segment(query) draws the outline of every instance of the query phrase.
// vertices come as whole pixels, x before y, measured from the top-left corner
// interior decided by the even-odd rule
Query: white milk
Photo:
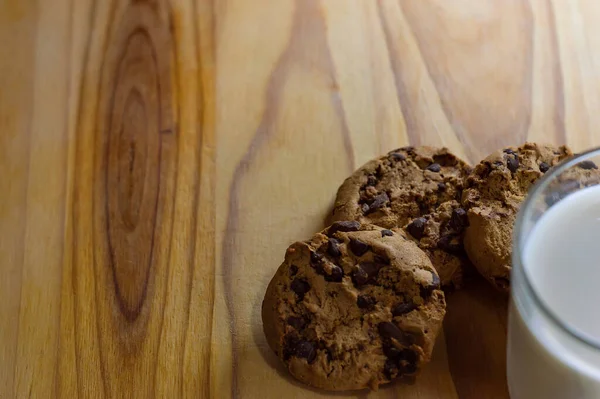
[[[600,342],[600,186],[595,186],[572,194],[548,210],[537,223],[527,239],[523,253],[524,268],[540,298],[565,323]],[[559,328],[528,300],[522,300],[520,294],[513,298],[510,311],[508,346],[508,379],[512,399],[577,399],[600,398],[600,351],[583,343]],[[515,301],[522,305],[517,308]]]

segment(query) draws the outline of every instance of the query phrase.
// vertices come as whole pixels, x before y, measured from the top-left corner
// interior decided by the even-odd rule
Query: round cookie
[[[268,344],[295,378],[311,386],[333,391],[362,389],[368,387],[373,389],[396,378],[411,380],[430,359],[434,343],[442,324],[445,308],[444,294],[439,288],[439,279],[427,256],[401,232],[394,232],[376,226],[350,221],[337,222],[308,241],[295,243],[288,248],[284,261],[269,284],[262,306],[263,325]]]
[[[463,275],[469,264],[463,245],[463,236],[468,223],[467,212],[463,209],[458,201],[452,200],[443,203],[433,212],[413,220],[404,227],[409,237],[414,239],[419,247],[426,252],[439,276],[443,288],[458,289],[462,287]]]
[[[419,147],[405,147],[392,151],[386,155],[366,163],[345,180],[338,190],[332,215],[329,221],[356,220],[362,223],[370,223],[388,228],[405,226],[412,219],[431,213],[441,204],[447,201],[460,199],[464,179],[470,173],[470,166],[447,150],[447,148]]]
[[[457,232],[447,228],[452,210],[458,209],[464,181],[471,169],[467,164],[444,148],[422,146],[400,148],[367,163],[346,179],[338,191],[331,220],[357,220],[364,223],[371,223],[387,228],[402,227],[406,228],[412,224],[421,224],[419,228],[406,230],[418,233],[412,234],[421,248],[426,251],[439,274],[443,286],[461,287],[462,273],[466,262],[462,245],[462,227]],[[420,228],[424,229],[423,233],[419,234]]]
[[[510,280],[512,248],[512,233],[517,213],[531,186],[551,168],[564,159],[573,155],[570,149],[564,145],[559,147],[527,143],[518,148],[512,147],[494,152],[475,167],[473,173],[468,177],[462,200],[462,204],[467,211],[469,225],[465,231],[464,244],[467,255],[479,272],[499,290],[508,291],[510,287]]]

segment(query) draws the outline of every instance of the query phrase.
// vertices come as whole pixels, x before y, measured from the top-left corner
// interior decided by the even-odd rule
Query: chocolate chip
[[[545,162],[541,162],[539,165],[539,168],[542,173],[545,173],[550,169],[550,165],[549,164]]]
[[[407,152],[413,152],[414,150],[414,146],[406,146],[399,149],[400,150]]]
[[[378,274],[380,269],[385,266],[384,264],[371,262],[361,262],[358,266],[352,273],[352,279],[356,287],[360,287],[370,282],[376,278]]]
[[[391,230],[385,229],[381,231],[382,237],[389,236],[393,236],[393,232]]]
[[[285,360],[287,360],[294,354],[295,350],[295,346],[298,341],[298,339],[297,334],[291,333],[284,337],[284,341],[283,354]]]
[[[390,261],[388,257],[384,255],[379,255],[375,254],[374,256],[373,254],[373,261],[377,267],[377,271],[383,267],[390,264]]]
[[[395,306],[392,311],[393,316],[395,317],[403,315],[408,313],[416,309],[417,305],[411,302],[406,302],[404,303],[400,303]]]
[[[418,356],[416,352],[415,352],[411,350],[405,349],[401,351],[398,357],[400,360],[415,364],[416,364],[418,360]]]
[[[407,349],[399,349],[391,345],[383,345],[383,351],[387,358],[385,368],[392,371],[391,373],[395,372],[401,375],[404,374],[413,374],[417,369],[418,355],[414,351]]]
[[[339,231],[344,232],[357,231],[360,229],[361,225],[359,222],[355,221],[338,221],[340,222],[335,222],[329,227],[328,231],[328,235],[332,235]]]
[[[361,206],[361,212],[362,210],[363,214],[367,214],[368,213],[370,208],[368,204],[364,203]]]
[[[441,167],[440,164],[436,163],[432,163],[434,164],[429,165],[426,169],[432,172],[433,172],[437,173],[441,171]]]
[[[367,179],[367,186],[375,186],[377,184],[377,180],[375,176],[371,175],[369,175]]]
[[[412,345],[415,341],[415,337],[411,334],[404,332],[397,327],[394,323],[390,322],[381,322],[378,326],[378,330],[381,336],[385,338],[394,339],[403,345]]]
[[[396,362],[390,359],[387,359],[384,366],[384,373],[389,380],[391,380],[395,378],[399,373],[398,364],[397,366]]]
[[[407,226],[407,230],[413,237],[417,239],[421,239],[423,237],[427,220],[421,217],[414,220]]]
[[[395,351],[393,359],[398,366],[400,374],[411,374],[417,371],[417,367],[418,357],[417,353],[411,350],[407,349],[404,349]]]
[[[370,279],[374,279],[378,275],[379,271],[384,265],[380,264],[381,263],[367,262],[363,262],[359,264],[359,267],[367,273]]]
[[[352,273],[352,280],[354,284],[356,287],[360,287],[368,283],[369,279],[369,276],[366,271],[365,272],[361,267],[355,269]]]
[[[435,289],[439,289],[440,285],[440,280],[437,274],[432,272],[432,282],[428,285],[424,287],[421,287],[421,296],[426,297],[426,298],[430,296]]]
[[[397,359],[401,356],[402,351],[394,346],[390,344],[384,344],[383,347],[383,352],[387,358],[396,360]]]
[[[294,354],[296,357],[303,358],[307,359],[308,363],[312,363],[316,357],[316,350],[314,344],[308,341],[304,340],[299,340],[296,344],[294,348]]]
[[[438,190],[441,191],[445,191],[447,187],[446,188],[446,184],[444,182],[440,182],[439,184],[438,182]]]
[[[321,261],[322,257],[322,255],[312,251],[310,251],[310,260],[311,264],[315,265],[319,263]]]
[[[546,204],[550,207],[561,200],[580,188],[580,182],[576,180],[571,179],[561,182],[560,186],[552,191],[546,194],[545,199]]]
[[[339,257],[341,254],[339,247],[340,243],[341,242],[334,238],[329,238],[327,250],[327,252],[330,256],[335,257]]]
[[[290,287],[298,296],[300,300],[304,297],[304,295],[311,289],[310,285],[306,280],[297,278],[292,281]]]
[[[518,158],[514,157],[509,157],[507,160],[507,166],[509,170],[513,173],[515,173],[517,170],[519,166],[519,162]]]
[[[548,207],[552,206],[563,199],[563,197],[560,192],[552,191],[554,192],[547,193],[545,197],[545,201]]]
[[[350,238],[349,246],[351,250],[356,256],[360,256],[364,255],[367,251],[369,251],[370,247],[368,244],[358,239],[352,238],[351,240]]]
[[[399,374],[413,374],[417,369],[418,355],[414,351],[407,349],[399,349],[391,345],[384,345],[383,348],[384,353],[388,359],[386,361],[386,367],[390,370],[395,371]]]
[[[400,372],[403,374],[411,374],[416,372],[417,371],[417,367],[416,363],[408,363],[404,364],[401,364],[400,368]]]
[[[403,161],[406,159],[405,155],[396,152],[392,152],[391,154],[390,152],[390,156],[394,161],[398,162],[399,161]]]
[[[362,309],[369,308],[373,307],[376,302],[374,298],[370,296],[366,295],[359,295],[357,299],[357,306]]]
[[[505,149],[502,151],[507,154],[515,155],[516,157],[517,153],[515,151],[509,148]]]
[[[294,276],[296,275],[298,271],[298,267],[297,266],[292,264],[289,269],[290,276]]]
[[[334,264],[331,268],[331,274],[329,275],[325,275],[325,280],[331,282],[341,282],[343,278],[344,274],[342,268]]]
[[[387,203],[389,202],[389,198],[387,194],[388,193],[383,192],[375,197],[371,203],[369,205],[369,210],[365,213],[369,213],[373,212],[382,207]]]
[[[468,218],[467,213],[463,208],[457,208],[453,210],[449,224],[450,228],[456,231],[462,231],[464,228],[469,226],[469,222]]]
[[[403,333],[394,323],[388,322],[381,322],[378,326],[378,330],[380,334],[380,335],[386,338],[394,338],[401,337]]]
[[[291,316],[287,318],[287,323],[295,329],[300,330],[304,329],[307,324],[307,322],[304,318],[300,317]]]
[[[454,254],[459,255],[463,253],[463,246],[458,238],[451,235],[444,235],[438,240],[437,245],[439,248],[450,253]]]
[[[583,169],[587,170],[594,169],[598,169],[598,167],[594,162],[589,160],[585,160],[585,161],[580,162],[577,166]]]

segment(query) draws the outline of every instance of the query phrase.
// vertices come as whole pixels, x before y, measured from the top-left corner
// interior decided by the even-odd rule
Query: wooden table
[[[151,398],[295,398],[326,397],[324,392],[307,389],[287,377],[265,344],[258,312],[265,288],[289,244],[320,229],[341,181],[366,160],[406,143],[444,145],[473,162],[500,146],[531,140],[571,144],[576,151],[600,143],[600,7],[595,0],[422,0],[386,1],[364,0],[152,0],[0,0],[0,398]],[[505,300],[477,280],[465,290],[450,296],[445,332],[435,349],[435,358],[416,384],[339,396],[423,398],[506,398],[504,364]]]

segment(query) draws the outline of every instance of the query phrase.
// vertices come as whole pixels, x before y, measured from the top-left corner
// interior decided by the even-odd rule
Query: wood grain
[[[304,387],[288,377],[264,342],[259,311],[264,291],[288,244],[320,229],[342,179],[367,160],[404,143],[444,145],[474,163],[496,148],[529,140],[571,144],[576,151],[599,144],[600,43],[597,24],[600,8],[593,0],[451,0],[252,0],[54,0],[0,0],[0,353],[0,398],[150,397],[249,398],[302,397],[507,398],[504,363],[506,301],[476,277],[467,288],[448,297],[448,314],[431,363],[414,386],[391,385],[378,391],[331,395]]]

